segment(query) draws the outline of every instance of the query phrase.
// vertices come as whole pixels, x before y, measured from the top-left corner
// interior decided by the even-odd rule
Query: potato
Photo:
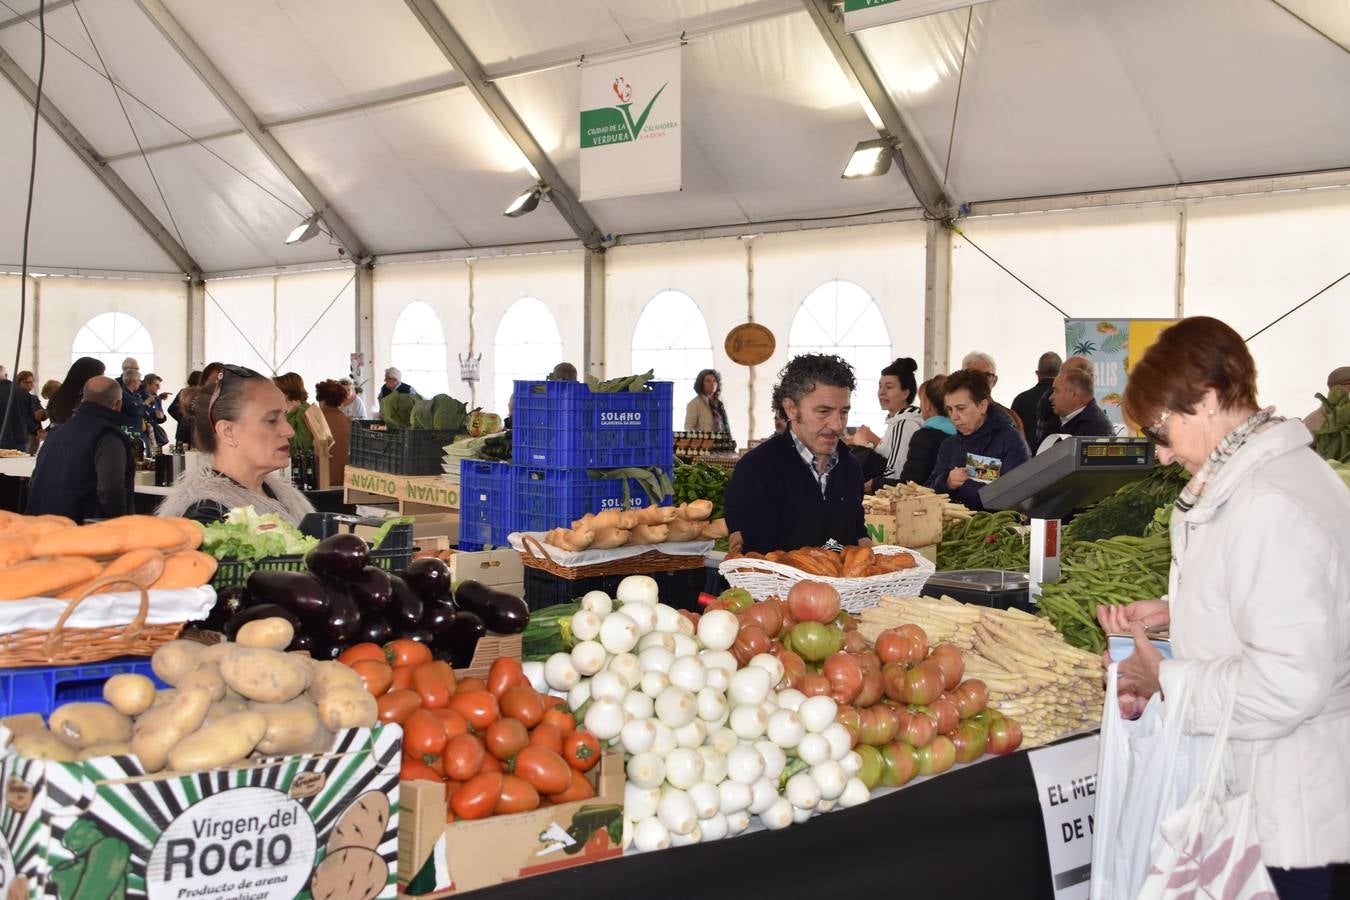
[[[170,752],[180,741],[200,728],[211,706],[211,695],[204,689],[181,691],[168,703],[154,707],[138,720],[131,742],[132,753],[139,759],[143,769],[148,773],[160,772],[167,764]]]
[[[266,703],[285,703],[300,695],[310,685],[311,671],[309,662],[276,651],[252,648],[236,648],[233,652],[224,657],[220,664],[221,674],[229,687],[250,700]]]
[[[247,758],[267,731],[267,719],[260,713],[248,711],[230,715],[202,728],[180,741],[169,753],[169,765],[172,770],[180,772],[194,772],[231,765]]]
[[[220,701],[213,702],[207,714],[204,724],[210,724],[224,717],[249,710],[249,703],[243,699],[227,698]]]
[[[388,880],[388,865],[380,855],[373,850],[360,847],[346,847],[326,856],[314,872],[311,888],[312,900],[372,900],[384,890]]]
[[[113,676],[106,681],[102,692],[103,698],[119,712],[129,716],[138,716],[151,708],[155,701],[156,689],[153,681],[144,675],[132,673],[124,673]]]
[[[130,718],[106,703],[96,702],[76,702],[64,704],[52,713],[49,723],[52,733],[68,745],[77,749],[83,749],[96,744],[129,741],[132,734],[132,724]]]
[[[153,710],[169,704],[173,702],[179,694],[178,690],[174,688],[159,690],[156,694],[153,702],[151,708]]]
[[[236,649],[236,645],[226,641],[222,641],[215,644],[205,645],[203,650],[198,658],[198,664],[209,662],[213,662],[218,663],[227,655]]]
[[[326,731],[320,721],[317,707],[309,700],[301,698],[284,704],[257,704],[252,707],[253,711],[260,713],[267,719],[267,730],[257,747],[259,753],[278,756],[295,754],[310,746],[318,732]]]
[[[378,719],[378,707],[375,698],[363,688],[339,688],[325,694],[318,704],[319,716],[324,726],[331,731],[337,731],[349,728],[361,727],[368,728],[374,727]]]
[[[384,836],[390,820],[391,811],[388,797],[381,792],[371,791],[360,796],[344,813],[330,835],[326,851],[331,854],[344,847],[361,847],[376,851]]]
[[[284,651],[291,643],[294,638],[294,629],[290,622],[279,617],[249,621],[239,629],[235,637],[235,643],[239,646],[243,647]]]
[[[0,724],[9,730],[12,736],[35,730],[46,731],[47,727],[44,719],[39,713],[26,713],[0,718]]]
[[[63,762],[75,762],[77,754],[76,749],[63,742],[52,731],[34,729],[15,735],[12,745],[15,752],[24,757],[37,760],[49,760]]]
[[[178,681],[190,673],[197,665],[205,646],[197,642],[179,639],[163,644],[156,650],[151,659],[152,669],[160,680],[172,686],[177,686]]]
[[[307,693],[309,697],[318,702],[331,692],[344,689],[365,689],[363,680],[353,669],[344,664],[334,661],[312,662],[312,680]]]
[[[177,685],[180,690],[189,690],[195,688],[207,690],[214,702],[222,701],[226,695],[226,684],[221,674],[219,664],[215,662],[200,662],[193,670],[182,678]]]
[[[77,755],[77,761],[81,761],[103,757],[116,756],[126,756],[131,755],[130,742],[110,742],[93,745],[80,751]]]

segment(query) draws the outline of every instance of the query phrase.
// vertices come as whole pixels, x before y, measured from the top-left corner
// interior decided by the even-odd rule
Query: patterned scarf
[[[1184,514],[1196,506],[1210,483],[1215,479],[1225,464],[1254,436],[1285,421],[1285,417],[1275,415],[1275,407],[1268,407],[1255,413],[1225,436],[1212,452],[1204,464],[1183,489],[1176,502],[1176,509]]]

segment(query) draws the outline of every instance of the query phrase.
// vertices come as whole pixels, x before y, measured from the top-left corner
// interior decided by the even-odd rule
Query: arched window
[[[95,316],[79,329],[72,343],[71,354],[72,361],[85,356],[97,358],[104,362],[111,378],[120,376],[122,362],[130,356],[136,359],[143,375],[155,372],[155,358],[153,340],[141,322],[131,315],[120,312],[107,312]]]
[[[876,396],[876,384],[880,371],[893,360],[891,340],[879,307],[866,291],[856,284],[836,279],[821,285],[807,296],[793,319],[789,339],[789,357],[804,353],[825,353],[839,355],[854,366],[858,387],[854,394],[850,425],[867,425],[879,434],[886,421]]]
[[[497,328],[494,345],[494,363],[495,377],[493,397],[494,412],[506,416],[515,380],[544,380],[556,364],[563,361],[563,342],[554,316],[543,302],[527,295],[514,302],[503,315]]]
[[[694,395],[694,379],[699,371],[713,367],[713,352],[706,322],[699,307],[689,295],[675,290],[665,290],[654,296],[646,305],[635,326],[632,344],[632,371],[638,373],[653,370],[657,379],[673,382],[677,410]],[[682,428],[682,415],[676,414],[676,429]]]
[[[422,301],[415,301],[404,308],[396,321],[391,342],[391,364],[401,371],[404,382],[410,385],[422,396],[428,398],[440,393],[449,393],[447,370],[447,348],[446,339],[438,317],[430,305]],[[383,371],[374,372],[375,391],[374,396],[378,397],[378,389],[383,383]]]

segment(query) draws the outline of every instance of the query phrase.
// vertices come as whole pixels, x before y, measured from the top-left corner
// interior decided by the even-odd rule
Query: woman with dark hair
[[[915,374],[919,366],[913,358],[898,358],[882,370],[878,384],[878,402],[887,415],[884,436],[879,438],[870,428],[863,426],[854,434],[852,444],[873,451],[870,455],[879,473],[874,478],[870,474],[875,468],[864,463],[864,472],[868,477],[867,492],[872,493],[884,485],[900,484],[900,474],[906,461],[911,440],[922,426],[923,420],[916,402],[917,386]]]
[[[285,409],[287,402],[281,391],[266,377],[243,367],[224,365],[218,376],[202,385],[194,409],[194,447],[212,456],[207,465],[183,473],[156,512],[162,516],[183,516],[207,524],[221,520],[232,509],[251,505],[260,514],[274,513],[295,526],[313,507],[301,492],[274,473],[289,466],[292,429],[287,420]]]
[[[329,453],[329,482],[325,487],[339,487],[344,484],[345,470],[349,454],[351,421],[342,408],[347,399],[347,388],[338,380],[325,380],[316,385],[315,394],[321,412],[327,424],[333,440]]]
[[[192,445],[192,435],[191,403],[202,380],[203,374],[201,370],[195,370],[188,376],[187,385],[178,392],[168,409],[168,414],[176,420],[175,441],[178,444]]]
[[[59,388],[48,405],[49,429],[63,424],[70,419],[75,409],[82,401],[83,386],[89,379],[106,373],[106,364],[100,360],[90,357],[81,357],[73,362]]]
[[[720,433],[728,432],[729,428],[725,408],[720,398],[721,382],[720,373],[713,369],[705,369],[700,372],[695,380],[696,395],[687,405],[685,425],[685,431]]]
[[[956,427],[944,413],[944,395],[945,375],[938,375],[922,384],[919,391],[919,401],[922,426],[912,437],[898,483],[915,482],[921,484],[927,483],[932,476],[940,447],[947,438],[957,433]]]
[[[1350,861],[1350,785],[1343,754],[1350,739],[1350,491],[1310,447],[1311,435],[1303,423],[1257,405],[1255,364],[1241,336],[1220,320],[1194,316],[1167,328],[1128,373],[1123,410],[1156,444],[1160,463],[1180,463],[1192,476],[1171,513],[1172,557],[1168,597],[1099,609],[1098,619],[1108,632],[1135,634],[1135,651],[1118,666],[1122,715],[1137,716],[1152,695],[1176,696],[1185,682],[1191,697],[1184,730],[1195,735],[1213,735],[1233,697],[1228,744],[1239,791],[1251,794],[1262,857],[1281,899],[1331,896],[1332,864]],[[1173,658],[1165,661],[1145,638],[1145,628],[1169,627]]]
[[[973,510],[984,510],[978,489],[1027,461],[1030,455],[1027,445],[1008,414],[991,402],[990,382],[985,373],[964,368],[948,376],[943,387],[945,409],[957,432],[940,445],[933,472],[927,482],[928,486]]]
[[[293,371],[273,377],[273,382],[282,392],[287,401],[286,417],[294,432],[294,436],[291,441],[292,452],[304,452],[308,453],[313,451],[313,436],[305,415],[310,408],[308,391],[301,376]]]

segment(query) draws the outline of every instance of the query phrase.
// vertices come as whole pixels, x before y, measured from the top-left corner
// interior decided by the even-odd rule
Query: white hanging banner
[[[923,17],[941,12],[968,7],[988,0],[844,0],[844,23],[846,32],[852,32],[880,25]]]
[[[681,51],[680,45],[653,53],[588,64],[582,68],[580,98],[580,200],[585,201],[679,190],[681,186]]]

